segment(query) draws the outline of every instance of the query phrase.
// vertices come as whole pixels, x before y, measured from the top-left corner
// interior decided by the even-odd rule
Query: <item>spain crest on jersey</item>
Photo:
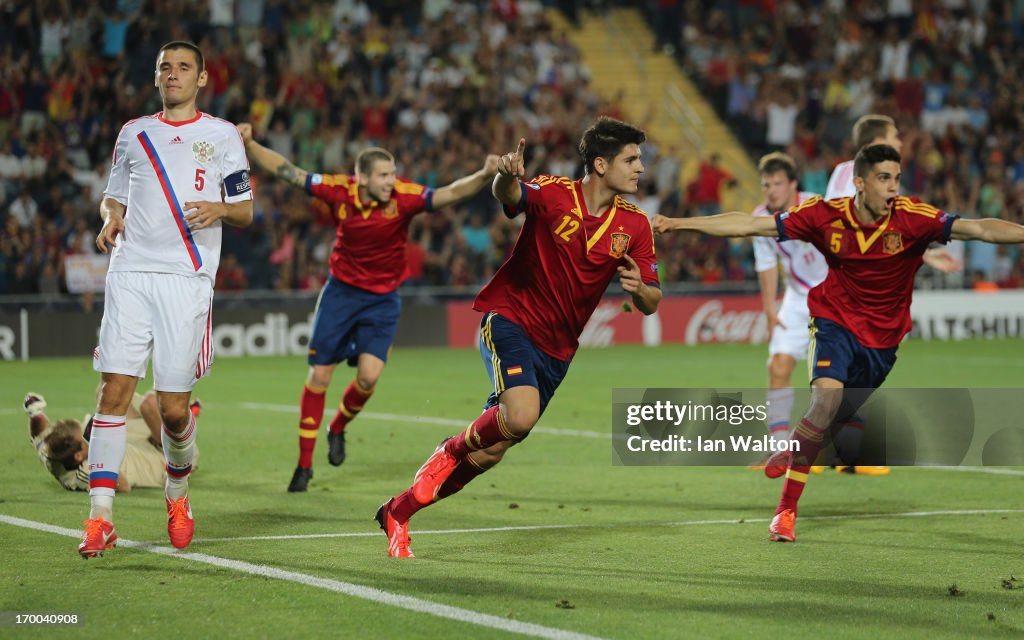
[[[884,253],[891,255],[901,252],[904,248],[901,235],[899,231],[887,231],[882,234],[882,249]]]
[[[393,198],[383,207],[382,211],[383,217],[387,219],[392,219],[398,216],[398,208],[397,203]]]
[[[621,258],[627,252],[629,241],[631,236],[629,234],[621,233],[612,233],[610,239],[610,245],[609,254],[615,258]]]
[[[211,143],[204,141],[195,141],[192,146],[192,150],[195,158],[200,164],[205,164],[213,160],[215,152],[215,147]]]

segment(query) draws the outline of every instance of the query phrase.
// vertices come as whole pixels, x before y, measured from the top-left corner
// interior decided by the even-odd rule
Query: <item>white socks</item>
[[[101,517],[108,521],[112,521],[112,505],[119,475],[119,468],[125,455],[127,430],[125,424],[125,416],[111,416],[103,414],[95,414],[93,418],[93,428],[89,444],[88,465],[90,489],[90,518]]]
[[[774,441],[778,442],[790,440],[790,422],[794,400],[794,390],[790,388],[781,388],[779,389],[768,389],[766,397],[768,402],[767,409],[767,421],[769,432]]]
[[[185,431],[180,434],[171,434],[164,424],[161,437],[166,465],[166,472],[165,493],[169,499],[176,500],[188,494],[188,477],[191,472],[196,440],[196,424],[194,416],[189,411],[189,420]]]

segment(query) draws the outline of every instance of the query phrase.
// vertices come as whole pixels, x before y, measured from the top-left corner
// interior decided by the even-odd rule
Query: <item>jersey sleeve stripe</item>
[[[142,131],[137,136],[148,158],[154,169],[189,256],[195,271],[199,271],[202,266],[202,258],[189,228],[185,220],[185,215],[182,209],[165,168],[146,132]]]
[[[805,209],[812,207],[822,200],[821,196],[815,195],[800,203],[790,211],[793,213],[796,213]]]
[[[620,200],[618,209],[621,211],[640,215],[646,218],[648,214],[638,207],[629,202],[624,200]]]
[[[909,212],[928,217],[933,218],[939,214],[939,210],[935,207],[926,203],[916,203],[907,198],[899,198],[899,203],[902,209]]]
[[[338,186],[343,188],[347,188],[351,185],[348,176],[340,174],[322,174],[322,184],[329,187]]]
[[[406,195],[418,195],[423,192],[426,187],[417,183],[398,180],[395,183],[393,188],[396,193]]]

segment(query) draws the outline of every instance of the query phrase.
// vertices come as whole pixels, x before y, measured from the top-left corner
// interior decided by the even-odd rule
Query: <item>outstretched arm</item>
[[[980,240],[986,242],[1000,244],[1009,244],[1024,243],[1024,226],[1000,219],[970,219],[958,218],[952,224],[950,238],[961,240]]]
[[[433,209],[439,209],[454,204],[471,197],[482,189],[496,173],[498,165],[498,155],[488,155],[482,168],[474,173],[459,179],[446,186],[440,188],[435,191],[432,201]]]
[[[731,237],[741,237],[756,236],[777,237],[778,233],[774,216],[753,216],[740,212],[729,212],[711,216],[683,218],[668,218],[659,214],[655,216],[653,223],[654,231],[659,234],[671,231],[695,231],[714,236]]]
[[[286,182],[304,189],[308,171],[296,166],[280,154],[263,146],[253,139],[252,125],[248,123],[242,123],[236,127],[244,142],[247,156],[251,162],[263,170]]]

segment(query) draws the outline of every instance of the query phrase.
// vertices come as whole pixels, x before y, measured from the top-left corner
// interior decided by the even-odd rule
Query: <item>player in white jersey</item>
[[[207,372],[212,361],[211,308],[223,223],[244,227],[252,222],[253,210],[247,162],[242,141],[233,125],[196,110],[196,96],[207,80],[202,51],[191,42],[175,41],[162,46],[156,59],[155,82],[163,101],[163,112],[124,124],[116,143],[108,185],[99,210],[105,222],[95,242],[104,254],[113,246],[98,347],[94,355],[94,368],[103,375],[88,455],[91,510],[78,550],[83,558],[99,556],[117,540],[112,520],[113,499],[126,440],[125,416],[139,379],[144,376],[152,354],[154,387],[163,428],[161,433],[166,471],[165,488],[169,536],[174,547],[183,548],[190,542],[195,528],[188,497],[188,480],[195,449],[195,420],[188,408],[193,384]]]
[[[853,143],[857,149],[876,144],[886,144],[899,151],[903,148],[897,125],[891,117],[878,114],[868,114],[860,118],[855,122],[852,133]],[[826,200],[856,196],[856,190],[853,182],[854,172],[854,160],[849,160],[837,165],[830,176],[825,196]],[[946,249],[935,248],[926,250],[923,259],[925,264],[944,273],[956,272],[962,269],[962,263]],[[859,451],[864,425],[857,421],[852,423],[837,436],[836,444],[848,451]],[[879,466],[840,465],[836,468],[841,472],[869,475],[887,475],[890,471],[889,467]]]
[[[797,362],[806,358],[809,342],[807,293],[825,279],[828,269],[825,259],[812,244],[798,240],[780,241],[774,238],[756,237],[754,241],[755,264],[770,336],[768,365],[769,383],[767,395],[767,422],[773,441],[788,441],[794,396],[791,379]],[[796,166],[791,157],[776,151],[762,157],[758,164],[764,201],[752,214],[763,217],[792,207],[817,194],[798,192]],[[777,301],[780,261],[783,266],[785,291],[781,305]]]

